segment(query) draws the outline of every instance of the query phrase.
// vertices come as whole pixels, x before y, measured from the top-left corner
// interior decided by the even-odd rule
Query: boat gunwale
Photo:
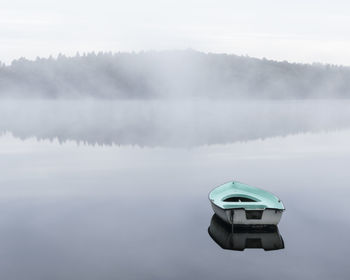
[[[261,210],[263,211],[268,209],[282,211],[282,212],[286,210],[286,209],[283,202],[279,197],[274,194],[259,187],[259,188],[252,186],[246,184],[242,182],[233,180],[234,181],[228,181],[217,186],[210,190],[208,194],[208,198],[211,203],[223,210],[242,209],[246,210],[246,208],[244,207],[227,208],[223,208],[215,203],[213,199],[210,198],[210,194],[217,188],[229,183],[234,183],[236,182],[241,184],[246,185],[250,187],[256,188],[266,192],[276,197],[282,205],[283,207],[283,209],[267,207],[263,209],[258,209],[256,210]],[[253,209],[247,209],[248,211]]]

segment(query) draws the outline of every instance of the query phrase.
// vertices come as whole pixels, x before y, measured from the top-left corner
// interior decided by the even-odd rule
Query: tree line
[[[115,53],[107,52],[91,53],[69,57],[60,54],[56,57],[40,58],[29,60],[23,58],[13,61],[10,65],[0,64],[0,97],[35,98],[74,98],[135,99],[179,98],[214,98],[265,99],[295,99],[318,98],[350,98],[350,67],[325,64],[306,64],[275,61],[235,55],[204,53],[191,50],[183,51],[153,51],[134,53]]]

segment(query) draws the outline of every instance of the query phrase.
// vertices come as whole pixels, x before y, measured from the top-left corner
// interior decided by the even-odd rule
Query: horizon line
[[[161,49],[157,50],[153,49],[141,50],[136,51],[134,50],[125,51],[107,50],[102,50],[82,51],[84,52],[77,51],[72,55],[66,53],[60,52],[56,54],[51,54],[48,56],[37,56],[34,58],[28,58],[24,56],[19,57],[14,59],[7,63],[0,59],[0,67],[9,67],[14,63],[23,60],[34,62],[38,60],[51,60],[49,59],[57,60],[61,57],[68,58],[82,57],[90,55],[104,55],[109,54],[113,56],[120,54],[124,54],[137,55],[148,53],[154,53],[177,52],[194,52],[209,55],[222,55],[251,58],[250,59],[264,60],[272,62],[293,64],[302,65],[317,66],[315,65],[324,66],[328,66],[344,68],[349,68],[350,65],[324,62],[315,61],[311,62],[292,61],[285,59],[272,59],[264,56],[264,57],[251,56],[248,54],[242,54],[223,52],[204,51],[191,48],[179,48],[177,49]]]

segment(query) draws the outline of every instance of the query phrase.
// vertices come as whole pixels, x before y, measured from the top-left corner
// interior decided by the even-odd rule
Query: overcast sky
[[[320,62],[350,65],[350,2],[345,0],[324,1],[320,0],[295,0],[291,1],[275,0],[161,0],[98,0],[93,1],[83,0],[0,0],[0,60],[6,63],[20,57],[34,58],[40,56],[56,55],[61,52],[70,56],[78,52],[97,51],[127,51],[181,49],[191,48],[206,52],[223,52],[299,62]]]

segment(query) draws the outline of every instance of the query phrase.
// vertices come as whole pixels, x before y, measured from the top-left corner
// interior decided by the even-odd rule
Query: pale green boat
[[[221,219],[230,224],[245,225],[277,225],[281,218],[283,212],[285,208],[281,200],[273,194],[261,189],[254,187],[235,181],[224,184],[216,188],[209,193],[209,197],[213,210]]]

